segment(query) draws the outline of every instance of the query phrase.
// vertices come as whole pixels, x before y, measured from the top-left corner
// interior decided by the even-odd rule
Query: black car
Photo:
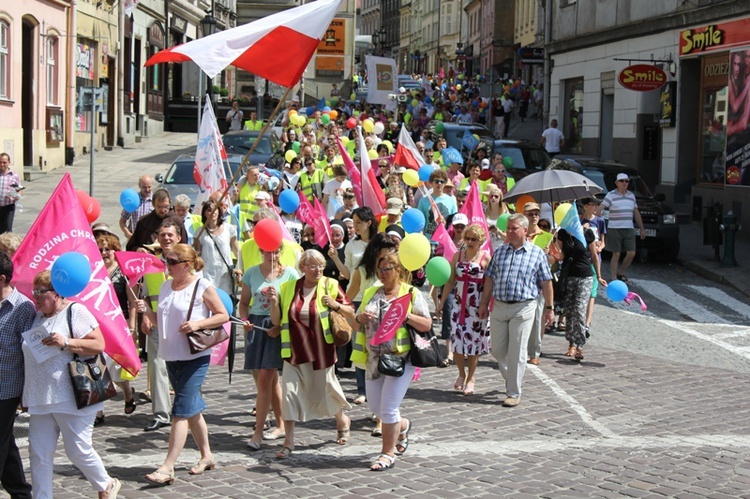
[[[644,260],[650,255],[668,261],[675,260],[680,250],[679,228],[674,210],[664,203],[664,194],[653,195],[648,186],[636,169],[617,162],[584,157],[558,155],[551,162],[547,169],[561,169],[570,170],[585,176],[594,182],[603,189],[603,193],[598,196],[603,198],[606,193],[616,188],[616,178],[619,173],[625,173],[630,177],[629,188],[635,195],[646,233],[646,239],[635,238],[640,260]],[[609,215],[604,211],[604,219]],[[635,234],[640,235],[638,227]]]
[[[269,130],[260,138],[260,142],[250,156],[249,161],[250,164],[263,164],[271,168],[278,170],[283,170],[284,161],[282,144],[275,133]],[[227,154],[234,154],[245,155],[256,141],[260,135],[260,131],[238,130],[225,133],[222,139]]]
[[[552,160],[552,158],[545,148],[536,143],[530,141],[502,139],[500,140],[492,140],[482,139],[485,148],[489,153],[488,157],[492,157],[495,153],[500,153],[504,158],[508,157],[513,160],[512,168],[506,169],[508,174],[516,181],[530,174],[546,169]]]
[[[491,131],[483,125],[479,124],[473,124],[469,125],[449,122],[445,123],[434,120],[430,120],[426,126],[434,137],[430,137],[434,140],[440,135],[442,135],[446,140],[448,147],[453,147],[462,153],[465,158],[468,152],[462,143],[462,139],[467,128],[471,134],[476,135],[481,139],[494,140],[494,137]],[[436,129],[438,123],[442,123],[444,130],[442,134],[437,134]]]

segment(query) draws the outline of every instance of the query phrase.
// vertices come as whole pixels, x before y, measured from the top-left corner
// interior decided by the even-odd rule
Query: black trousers
[[[7,493],[14,499],[31,499],[31,486],[26,480],[21,457],[14,438],[13,429],[17,408],[20,401],[20,396],[10,399],[0,400],[0,482]]]
[[[12,231],[15,209],[15,202],[5,206],[0,207],[0,234]]]

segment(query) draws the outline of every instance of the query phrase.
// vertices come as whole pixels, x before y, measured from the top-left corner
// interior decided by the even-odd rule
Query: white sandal
[[[371,471],[383,471],[391,468],[395,466],[396,457],[384,453],[381,454],[375,459],[370,468]]]

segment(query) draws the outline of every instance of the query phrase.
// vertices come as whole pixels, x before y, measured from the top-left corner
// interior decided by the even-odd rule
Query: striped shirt
[[[618,190],[615,189],[607,193],[601,205],[606,209],[609,209],[608,229],[634,229],[633,219],[633,215],[637,207],[637,203],[634,193],[628,190],[624,195],[620,194]]]
[[[530,300],[537,297],[543,282],[552,280],[550,268],[545,254],[542,249],[527,240],[517,251],[507,242],[495,250],[485,275],[493,281],[492,293],[495,300],[506,302],[516,302]]]
[[[139,194],[140,203],[136,210],[130,213],[124,210],[121,213],[121,218],[130,232],[133,232],[135,227],[140,219],[141,218],[153,211],[152,197],[143,198]]]
[[[20,179],[18,175],[9,169],[4,173],[0,173],[0,206],[6,206],[14,204],[18,199],[18,197],[13,186],[16,185],[16,186],[20,185]]]
[[[22,333],[31,329],[36,313],[34,304],[17,290],[13,289],[8,298],[0,302],[0,400],[6,400],[21,396],[24,384],[24,359],[21,347],[22,341]]]

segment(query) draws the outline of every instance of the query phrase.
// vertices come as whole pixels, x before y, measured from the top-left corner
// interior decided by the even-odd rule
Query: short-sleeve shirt
[[[272,281],[267,281],[261,270],[259,265],[249,268],[242,277],[242,282],[247,285],[251,292],[252,299],[249,314],[264,316],[270,315],[270,304],[264,291],[271,286],[275,288],[278,294],[280,291],[280,285],[286,281],[299,279],[300,275],[293,267],[286,266],[282,274]]]
[[[8,297],[0,303],[0,400],[6,400],[20,396],[23,390],[24,376],[24,365],[21,347],[22,343],[22,333],[31,328],[36,315],[35,306],[30,300],[14,288]]]
[[[637,203],[634,193],[628,190],[624,195],[620,194],[618,190],[615,189],[607,193],[601,204],[605,209],[609,209],[608,229],[634,229],[633,218],[634,211],[637,207]]]
[[[0,206],[6,206],[11,205],[18,200],[18,196],[13,185],[20,185],[20,177],[13,171],[9,169],[4,173],[0,174]]]
[[[545,149],[550,153],[560,153],[560,145],[563,138],[563,134],[560,130],[556,128],[550,127],[545,130],[542,135],[545,139]]]
[[[546,255],[543,250],[529,241],[527,241],[517,250],[507,243],[502,245],[495,250],[485,275],[494,281],[492,290],[494,299],[501,301],[524,301],[536,298],[544,281],[553,280]]]
[[[186,288],[176,291],[172,289],[173,281],[170,279],[161,284],[159,293],[157,311],[157,323],[160,336],[159,340],[158,357],[167,361],[192,360],[211,353],[211,348],[195,354],[190,353],[188,342],[184,334],[179,332],[179,326],[187,320],[187,315],[195,285],[195,282],[190,283]],[[203,299],[204,292],[210,287],[215,287],[207,279],[199,278],[194,305],[191,313],[190,320],[195,321],[210,317],[211,313]]]
[[[152,197],[142,197],[139,195],[140,204],[133,212],[128,212],[124,209],[121,213],[121,219],[125,224],[128,229],[132,232],[140,219],[153,211]]]

